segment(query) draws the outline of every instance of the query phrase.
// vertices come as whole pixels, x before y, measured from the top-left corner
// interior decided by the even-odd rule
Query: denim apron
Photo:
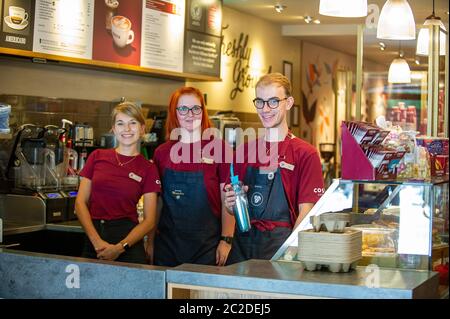
[[[278,166],[276,171],[262,173],[259,167],[248,166],[245,174],[244,184],[249,186],[248,192],[249,214],[252,226],[249,232],[241,233],[237,229],[234,237],[233,246],[230,253],[229,264],[239,262],[250,259],[271,259],[275,253],[291,234],[292,226],[289,205],[283,186],[280,168]],[[283,150],[280,149],[278,160],[285,158],[285,152],[289,146],[289,142]],[[287,138],[292,139],[295,137],[289,132]]]
[[[249,232],[241,233],[236,229],[231,254],[230,263],[238,262],[250,259],[270,259],[289,236],[291,232],[291,227],[289,206],[285,195],[279,167],[275,172],[267,174],[260,172],[259,168],[255,167],[247,167],[244,184],[249,186],[248,196],[249,208],[249,213],[252,227]],[[261,221],[265,221],[273,226],[268,229],[262,225]]]
[[[163,206],[154,245],[154,264],[165,266],[175,266],[185,263],[215,265],[217,246],[220,240],[220,220],[214,214],[210,207],[204,182],[204,171],[192,172],[185,172],[165,169],[162,182],[163,188],[162,196]]]

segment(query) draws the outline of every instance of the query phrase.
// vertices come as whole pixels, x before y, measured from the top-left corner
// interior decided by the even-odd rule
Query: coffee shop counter
[[[438,273],[426,271],[380,268],[360,267],[347,273],[334,273],[326,271],[316,271],[312,272],[304,270],[300,263],[288,262],[274,262],[263,260],[250,260],[225,267],[204,266],[187,264],[166,270],[167,292],[168,298],[184,298],[188,297],[209,298],[330,298],[386,299],[438,298]]]
[[[61,298],[67,298],[72,299],[85,298],[158,299],[164,299],[166,295],[166,268],[148,265],[104,261],[81,258],[13,250],[0,248],[0,298],[48,298],[52,299]]]
[[[381,298],[437,298],[438,274],[434,272],[424,271],[360,267],[348,273],[332,273],[324,271],[311,272],[303,271],[299,263],[274,262],[262,260],[251,260],[225,267],[207,266],[187,264],[172,268],[104,261],[4,249],[0,249],[0,298],[222,298]]]

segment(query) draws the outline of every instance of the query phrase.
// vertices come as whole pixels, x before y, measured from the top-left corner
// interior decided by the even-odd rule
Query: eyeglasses
[[[285,100],[289,98],[287,97],[281,99],[274,97],[272,98],[267,99],[269,100],[264,100],[260,98],[255,98],[253,101],[254,106],[258,109],[263,109],[266,102],[270,109],[276,109],[279,105],[280,102]]]
[[[191,111],[193,115],[197,115],[201,114],[202,110],[202,106],[198,105],[194,105],[194,106],[190,108],[186,106],[183,105],[176,108],[179,114],[182,115],[186,115]]]

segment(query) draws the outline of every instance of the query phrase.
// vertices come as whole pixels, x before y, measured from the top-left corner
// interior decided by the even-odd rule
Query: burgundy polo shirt
[[[136,205],[143,194],[149,193],[160,192],[161,188],[158,172],[156,166],[141,155],[135,157],[118,154],[114,149],[98,149],[91,153],[88,158],[86,164],[80,173],[80,176],[91,180],[91,193],[89,201],[89,209],[92,219],[99,219],[112,220],[124,218],[128,218],[136,222],[138,218]],[[126,165],[120,166],[118,160]]]
[[[214,214],[219,218],[221,215],[221,196],[220,183],[225,183],[229,174],[229,166],[232,159],[233,150],[227,143],[220,139],[214,139],[210,140],[204,140],[194,143],[182,143],[178,141],[168,141],[158,147],[155,151],[153,160],[158,168],[162,181],[162,186],[164,189],[164,172],[167,168],[175,171],[190,172],[195,172],[202,171],[209,204]]]

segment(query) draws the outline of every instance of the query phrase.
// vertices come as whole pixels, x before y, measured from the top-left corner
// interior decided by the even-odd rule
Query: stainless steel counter
[[[83,233],[84,231],[79,221],[77,220],[73,220],[75,221],[71,221],[56,223],[50,223],[45,225],[45,229],[48,230],[59,231],[72,232]]]
[[[354,271],[347,273],[333,273],[326,271],[318,271],[312,272],[304,271],[299,263],[287,262],[274,262],[263,260],[251,260],[225,267],[220,267],[186,264],[167,270],[167,282],[176,284],[249,291],[317,297],[336,298],[380,299],[427,298],[438,298],[438,273],[425,271],[379,268],[375,271],[368,267],[359,267]]]
[[[4,231],[3,229],[4,236],[18,234],[26,233],[44,230],[60,231],[71,232],[76,232],[80,233],[84,232],[84,231],[81,225],[78,221],[72,221],[57,223],[42,224],[38,224],[23,222],[15,222],[7,221],[4,225]]]

